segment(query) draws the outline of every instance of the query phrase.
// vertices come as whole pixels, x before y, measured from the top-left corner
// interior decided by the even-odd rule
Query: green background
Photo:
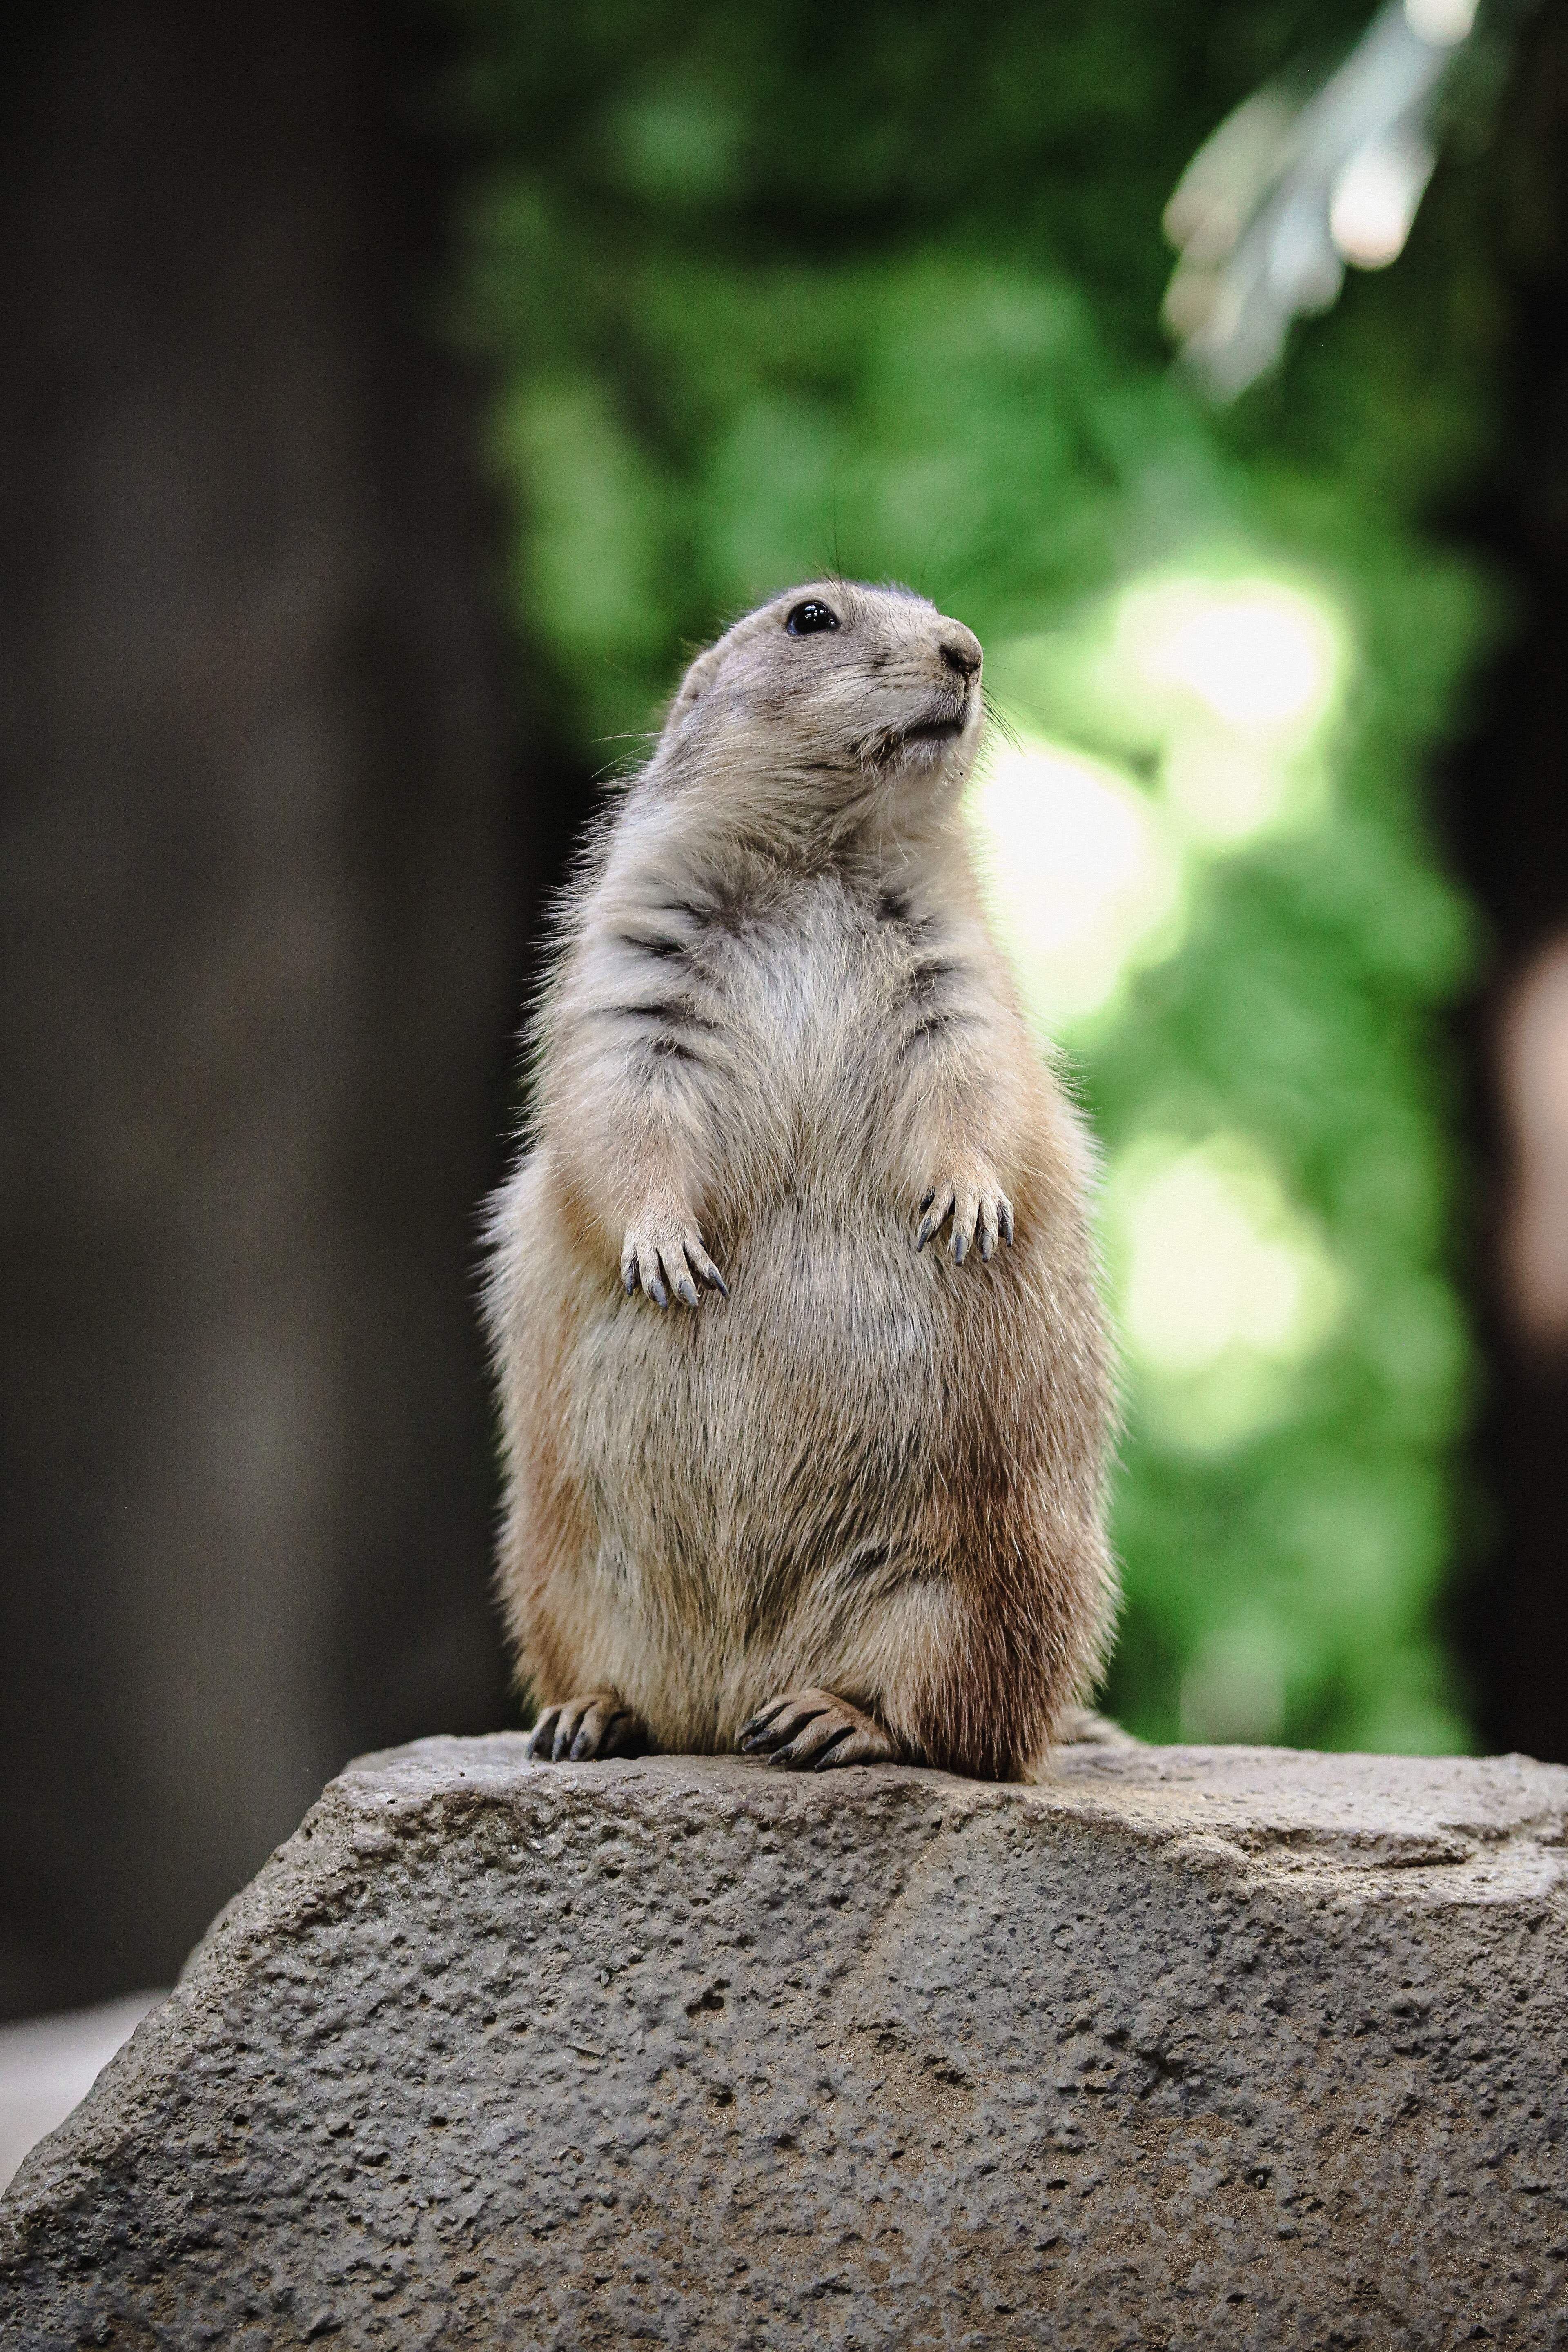
[[[589,4],[564,13],[514,3],[467,9],[459,103],[490,156],[469,210],[460,332],[497,367],[492,454],[514,520],[510,596],[534,681],[536,719],[567,765],[602,773],[637,757],[686,652],[763,593],[828,569],[917,585],[980,633],[1026,726],[1121,764],[1139,791],[1155,787],[1081,685],[1117,591],[1152,574],[1283,579],[1337,614],[1346,646],[1319,817],[1189,866],[1184,936],[1059,1042],[1114,1173],[1143,1136],[1239,1137],[1263,1158],[1334,1267],[1340,1305],[1328,1338],[1284,1380],[1266,1425],[1227,1445],[1178,1443],[1131,1355],[1115,1525],[1127,1601],[1107,1703],[1140,1733],[1271,1737],[1303,1744],[1436,1751],[1468,1744],[1463,1679],[1443,1641],[1443,1606],[1469,1506],[1457,1465],[1474,1378],[1451,1263],[1467,1222],[1441,1019],[1478,951],[1471,921],[1431,838],[1424,783],[1497,616],[1487,583],[1446,548],[1436,521],[1487,449],[1492,320],[1476,244],[1485,129],[1461,112],[1407,251],[1391,271],[1352,279],[1335,313],[1298,330],[1284,371],[1220,413],[1173,366],[1157,319],[1170,262],[1159,218],[1182,168],[1223,116],[1274,70],[1354,37],[1365,11],[1098,0],[1096,5],[741,10]],[[1051,655],[1035,672],[1008,651],[1026,638]]]

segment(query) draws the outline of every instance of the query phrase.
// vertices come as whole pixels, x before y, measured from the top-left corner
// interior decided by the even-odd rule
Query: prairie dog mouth
[[[942,698],[928,706],[924,713],[904,723],[889,726],[859,745],[860,756],[878,768],[897,764],[906,756],[951,743],[963,736],[971,710],[970,698],[966,695],[952,698]]]
[[[925,711],[899,731],[903,743],[939,742],[952,740],[963,734],[970,715],[971,697],[967,690],[961,688],[957,692],[938,693],[927,706]]]

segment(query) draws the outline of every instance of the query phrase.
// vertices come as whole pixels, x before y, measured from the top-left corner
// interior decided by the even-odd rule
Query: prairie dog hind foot
[[[763,1706],[742,1729],[738,1739],[742,1754],[765,1754],[771,1765],[821,1771],[849,1764],[900,1759],[891,1738],[876,1718],[827,1690],[810,1688],[781,1696]]]
[[[589,1760],[644,1754],[653,1744],[647,1726],[617,1692],[610,1689],[585,1693],[542,1709],[534,1724],[527,1752],[531,1760],[550,1762]]]

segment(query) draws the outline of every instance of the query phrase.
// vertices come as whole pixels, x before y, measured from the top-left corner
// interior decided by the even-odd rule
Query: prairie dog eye
[[[788,634],[798,636],[837,629],[840,625],[837,616],[826,604],[816,600],[806,600],[795,606],[788,614],[785,626]]]

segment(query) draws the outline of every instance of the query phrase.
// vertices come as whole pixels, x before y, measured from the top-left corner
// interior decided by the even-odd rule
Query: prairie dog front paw
[[[1015,1228],[1013,1205],[989,1170],[977,1164],[952,1176],[938,1179],[921,1202],[921,1216],[914,1244],[919,1253],[951,1217],[950,1254],[962,1265],[978,1236],[982,1259],[990,1261],[999,1238],[1012,1244]]]
[[[619,1265],[626,1296],[633,1296],[639,1286],[647,1297],[660,1308],[668,1307],[670,1292],[693,1309],[700,1306],[698,1281],[729,1297],[724,1278],[707,1253],[696,1223],[680,1211],[649,1210],[628,1223]]]

